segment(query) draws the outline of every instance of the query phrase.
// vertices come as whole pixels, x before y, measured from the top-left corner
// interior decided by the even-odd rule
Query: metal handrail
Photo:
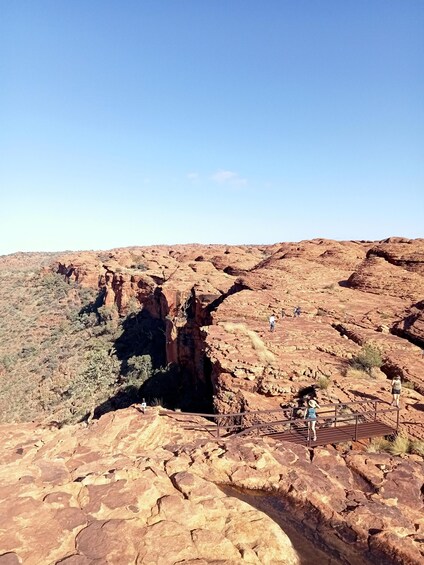
[[[172,414],[187,416],[197,416],[211,418],[229,417],[251,415],[261,414],[280,413],[285,410],[291,409],[289,406],[287,409],[283,408],[268,410],[251,411],[235,413],[226,413],[218,414],[206,413],[180,412],[171,411]],[[387,402],[379,399],[370,399],[366,400],[348,402],[330,403],[320,405],[319,414],[323,413],[323,409],[330,407],[345,407],[357,404],[378,403],[388,404]],[[170,411],[162,411],[159,415],[169,415]]]
[[[251,429],[255,429],[261,427],[266,427],[272,425],[284,424],[285,425],[294,423],[314,421],[314,418],[295,418],[288,420],[280,420],[269,422],[263,422],[255,424],[244,430],[236,435],[242,435],[247,431]],[[355,418],[359,418],[369,414],[374,414],[374,411],[366,411],[368,412],[353,413],[341,418],[337,418],[338,422],[349,421]],[[396,407],[392,407],[383,411],[383,410],[379,412],[380,414],[392,412],[400,410]],[[333,423],[336,419],[336,418],[332,418],[328,420]],[[240,427],[238,426],[230,426],[233,427]]]
[[[355,419],[355,440],[357,437],[358,418],[370,415],[374,416],[374,421],[377,421],[377,414],[381,414],[397,412],[396,425],[396,431],[399,427],[399,407],[391,407],[385,410],[378,410],[378,404],[389,404],[381,399],[372,399],[363,401],[356,401],[348,403],[333,403],[320,406],[317,416],[325,417],[327,422],[334,423],[336,428],[338,423]],[[159,412],[160,415],[172,415],[209,418],[215,420],[216,430],[216,438],[222,438],[221,429],[225,430],[227,433],[234,429],[240,429],[242,423],[232,424],[221,424],[220,419],[235,417],[244,417],[254,415],[262,414],[281,413],[284,409],[276,409],[264,411],[253,411],[237,413],[211,414],[183,412]],[[306,418],[286,418],[286,419],[254,424],[235,434],[231,437],[239,437],[246,434],[252,430],[277,425],[289,425],[289,429],[293,423],[308,422],[314,420]],[[338,411],[339,408],[351,406],[355,404],[366,404],[371,402],[375,404],[373,410],[342,415]],[[330,406],[334,406],[334,417],[329,418],[324,416],[329,412],[322,409]],[[206,429],[211,430],[210,426],[199,424]],[[308,444],[309,442],[309,432],[308,434]],[[192,427],[197,427],[197,424]]]

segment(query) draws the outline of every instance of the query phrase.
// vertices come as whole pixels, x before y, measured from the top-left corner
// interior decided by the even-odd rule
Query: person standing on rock
[[[392,390],[391,390],[393,398],[391,405],[395,405],[398,409],[399,407],[399,401],[402,388],[402,384],[400,376],[396,376],[392,381]]]
[[[269,318],[269,331],[273,332],[275,328],[275,316],[272,314]]]
[[[300,317],[301,311],[301,310],[300,306],[297,306],[294,308],[293,317]]]
[[[308,430],[313,434],[312,440],[315,441],[317,440],[316,431],[316,421],[317,419],[316,408],[320,408],[319,404],[313,399],[308,400],[308,405],[305,412],[305,417],[308,421]],[[310,436],[310,433],[307,435]]]

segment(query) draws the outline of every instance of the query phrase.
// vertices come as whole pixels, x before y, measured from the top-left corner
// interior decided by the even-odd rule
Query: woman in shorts
[[[399,401],[402,388],[402,385],[400,377],[395,377],[392,381],[392,389],[391,391],[393,399],[391,405],[393,405],[394,404],[398,409],[399,407]]]
[[[312,436],[313,441],[317,441],[316,430],[316,421],[317,419],[316,408],[320,408],[319,404],[313,399],[309,399],[307,408],[305,412],[305,417],[308,421],[308,427],[312,432],[313,438]]]

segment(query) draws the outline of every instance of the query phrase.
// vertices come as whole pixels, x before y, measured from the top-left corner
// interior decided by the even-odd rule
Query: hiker
[[[301,313],[301,309],[300,306],[296,306],[294,309],[293,316],[295,317],[299,317]]]
[[[298,402],[297,409],[296,407],[295,413],[295,417],[298,418],[304,418],[305,416],[305,401],[302,399],[301,398]]]
[[[285,309],[282,309],[281,312],[281,318],[284,318],[286,315]]]
[[[305,411],[305,417],[308,421],[308,430],[311,430],[313,435],[313,441],[317,441],[316,430],[316,421],[317,419],[316,408],[320,408],[319,404],[313,399],[308,400],[308,405]],[[309,433],[308,436],[309,438]]]
[[[141,410],[143,413],[144,414],[147,407],[147,404],[144,398],[143,399],[143,400],[141,404],[140,405]]]
[[[394,405],[398,408],[399,408],[399,401],[402,388],[402,384],[401,379],[399,376],[397,376],[393,378],[392,383],[392,389],[391,391],[393,398],[391,405],[395,404]]]
[[[269,318],[269,331],[273,332],[275,328],[275,316],[273,315],[272,314]]]

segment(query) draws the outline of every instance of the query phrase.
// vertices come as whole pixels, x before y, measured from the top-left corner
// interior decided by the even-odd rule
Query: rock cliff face
[[[239,499],[253,493],[272,498],[272,505],[284,509],[305,535],[340,562],[416,565],[424,561],[423,460],[417,455],[394,456],[359,451],[359,445],[345,451],[331,447],[310,449],[265,438],[217,440],[208,434],[201,418],[151,408],[144,415],[134,407],[109,413],[87,425],[66,426],[59,430],[47,429],[36,423],[1,426],[0,487],[0,565],[189,564],[299,564],[299,554],[282,529],[265,513]],[[135,325],[146,319],[157,330],[151,336],[162,363],[179,368],[177,385],[193,398],[208,397],[216,412],[280,408],[304,388],[315,384],[320,402],[341,402],[376,398],[390,402],[390,377],[401,374],[405,385],[401,397],[401,429],[417,439],[424,439],[424,305],[423,240],[390,239],[382,242],[340,242],[317,240],[264,246],[188,246],[117,249],[104,253],[92,252],[52,256],[50,269],[79,284],[65,294],[63,279],[57,291],[62,309],[70,299],[83,308],[76,291],[95,289],[104,314],[116,309],[123,320],[130,312]],[[384,365],[370,374],[350,371],[350,360],[369,342],[380,349]],[[105,354],[113,377],[121,344],[118,337]],[[28,312],[19,308],[29,286],[25,286],[14,297],[15,321]],[[53,320],[61,330],[59,313],[54,311],[35,329],[42,334]],[[19,253],[10,260],[0,257],[0,267],[13,269],[26,260]],[[23,349],[12,361],[30,364],[31,351]],[[91,332],[102,333],[102,325],[87,326],[83,334],[88,340]],[[277,317],[275,331],[269,332],[268,319],[272,313]],[[27,273],[26,285],[36,284],[37,272]],[[40,262],[36,253],[28,258],[28,270]],[[0,375],[5,380],[9,369],[3,358]],[[85,313],[86,321],[95,323],[95,312]],[[161,386],[165,389],[170,385],[166,371]],[[296,306],[302,308],[299,318],[292,315]],[[150,378],[142,388],[149,394]],[[60,355],[67,353],[61,340]],[[40,300],[39,311],[47,310]]]
[[[216,441],[201,428],[205,422],[194,416],[190,420],[174,412],[160,414],[158,409],[150,409],[144,415],[134,407],[105,415],[87,426],[78,425],[57,430],[43,429],[35,424],[3,425],[0,430],[3,439],[0,463],[0,564],[55,565],[121,564],[130,565],[217,564],[298,565],[299,557],[287,535],[269,516],[217,487],[225,485],[273,497],[275,508],[279,505],[296,520],[304,535],[309,536],[339,562],[361,563],[422,564],[424,527],[422,487],[424,480],[424,467],[418,458],[401,459],[383,455],[352,452],[346,459],[333,449],[315,449],[312,459],[308,449],[296,445],[277,443],[270,439]],[[320,563],[320,554],[317,548],[314,555]]]
[[[56,269],[84,285],[96,285],[104,291],[106,306],[116,305],[121,314],[138,309],[163,322],[166,346],[166,361],[182,369],[183,386],[212,396],[215,409],[220,412],[275,408],[293,398],[299,390],[312,384],[322,388],[321,401],[345,402],[370,397],[391,401],[389,379],[398,373],[411,388],[404,390],[404,422],[408,432],[424,438],[422,406],[424,363],[423,351],[424,241],[391,238],[382,242],[338,242],[321,239],[268,246],[188,246],[117,249],[101,256],[95,253],[62,257]],[[383,372],[376,371],[373,378],[346,376],[350,360],[366,342],[381,348],[383,359]],[[269,333],[267,320],[271,313],[277,317],[276,330]],[[296,305],[301,307],[301,316],[295,319],[293,312]]]

